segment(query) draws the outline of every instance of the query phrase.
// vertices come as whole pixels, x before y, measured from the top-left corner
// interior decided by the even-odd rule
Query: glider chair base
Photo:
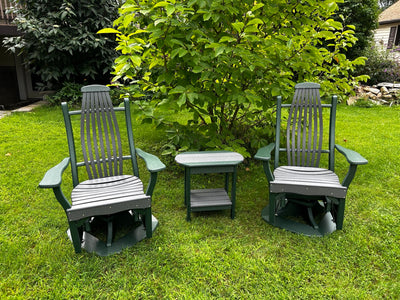
[[[144,225],[140,220],[134,221],[130,212],[126,211],[127,212],[118,213],[115,217],[113,223],[113,232],[111,233],[115,239],[113,240],[111,245],[107,245],[109,237],[103,233],[108,231],[105,227],[110,223],[96,217],[90,221],[90,231],[83,231],[82,236],[82,240],[80,248],[85,250],[89,253],[94,253],[100,256],[108,256],[122,251],[123,249],[128,248],[143,240],[147,237],[146,233],[146,229]],[[152,218],[151,223],[152,232],[154,232],[158,225],[158,221],[153,215]],[[67,231],[68,236],[72,243],[74,242],[71,236],[71,231],[69,228]]]
[[[274,220],[271,220],[270,215],[270,208],[268,204],[263,210],[261,214],[263,219],[268,223],[272,225],[291,232],[310,236],[321,237],[332,233],[338,229],[331,213],[329,212],[324,213],[324,208],[318,203],[311,208],[292,202],[288,202],[286,206],[280,209],[274,216]],[[318,225],[310,223],[310,209],[312,210],[312,214],[318,222]]]

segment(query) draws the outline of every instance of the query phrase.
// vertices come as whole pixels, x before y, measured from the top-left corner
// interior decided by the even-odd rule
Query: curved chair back
[[[287,165],[291,166],[312,167],[319,167],[322,153],[329,153],[329,169],[333,170],[334,162],[335,117],[336,106],[337,98],[334,96],[331,104],[322,104],[320,99],[319,84],[310,82],[306,82],[295,85],[295,93],[291,104],[281,104],[280,96],[278,99],[278,111],[276,143],[279,145],[280,139],[280,129],[281,107],[289,107],[289,111],[286,130],[286,148],[280,148],[280,151],[285,151],[287,156]],[[324,134],[322,107],[327,107],[331,109],[330,117],[329,136],[329,144],[328,149],[324,148],[323,140]],[[275,151],[275,169],[278,165],[279,157],[279,152]]]
[[[85,166],[89,179],[93,179],[119,175],[123,175],[123,160],[131,158],[133,171],[135,176],[139,177],[139,174],[136,157],[136,150],[134,144],[130,112],[129,101],[125,101],[123,107],[114,108],[109,93],[109,87],[101,85],[84,86],[81,90],[83,95],[82,102],[82,106],[80,111],[69,111],[66,103],[62,103],[63,114],[66,127],[70,156],[74,187],[79,183],[77,167]],[[81,115],[80,124],[80,141],[83,157],[83,162],[77,162],[73,132],[70,117],[70,115]],[[124,111],[127,130],[127,141],[129,145],[129,155],[123,155],[123,145],[121,141],[120,129],[116,117],[115,111]]]
[[[90,179],[99,178],[123,174],[123,159],[121,140],[118,123],[109,93],[109,88],[106,86],[93,85],[83,87],[81,91],[83,95],[82,101],[81,118],[81,144],[85,166]]]

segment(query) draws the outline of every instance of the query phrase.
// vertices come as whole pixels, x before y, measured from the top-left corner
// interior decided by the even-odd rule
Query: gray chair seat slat
[[[72,207],[66,211],[70,221],[78,220],[84,217],[87,217],[99,215],[108,215],[119,211],[122,209],[128,210],[133,209],[147,208],[151,206],[151,197],[144,194],[143,190],[143,186],[141,182],[137,177],[130,175],[126,175],[122,176],[114,176],[97,179],[93,179],[82,182],[74,188],[71,195]]]
[[[127,187],[128,188],[132,186],[137,186],[143,188],[143,185],[139,178],[131,175],[125,175],[123,176],[114,176],[102,178],[102,180],[97,179],[93,180],[89,180],[82,182],[74,188],[74,191],[91,192],[91,190],[95,190],[101,188],[99,189],[105,190],[109,188],[113,189],[116,184],[121,188]],[[125,177],[121,180],[119,178],[123,177]],[[117,180],[115,177],[119,177],[117,178]]]
[[[115,192],[115,189],[113,193],[111,190],[105,193],[100,193],[95,196],[97,197],[95,197],[91,194],[80,195],[79,193],[75,196],[73,201],[73,205],[80,205],[84,203],[93,202],[97,201],[97,202],[115,199],[119,199],[128,196],[143,196],[143,191],[136,189],[131,190],[125,189],[127,190]]]
[[[270,183],[270,191],[274,193],[292,193],[313,196],[329,196],[339,198],[346,198],[347,188],[341,185],[338,176],[333,172],[329,170],[320,168],[288,166],[282,166],[274,170],[275,180]]]

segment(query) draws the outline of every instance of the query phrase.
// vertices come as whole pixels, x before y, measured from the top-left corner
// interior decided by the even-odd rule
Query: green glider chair
[[[331,104],[322,104],[319,93],[320,85],[315,83],[300,83],[295,86],[295,94],[291,104],[282,104],[280,95],[277,100],[276,127],[276,141],[258,150],[254,158],[262,160],[264,169],[269,185],[269,205],[263,209],[262,214],[263,219],[272,225],[294,232],[312,236],[322,236],[341,229],[343,225],[345,205],[347,190],[356,173],[357,166],[367,164],[367,160],[358,153],[335,144],[335,126],[337,97],[333,95]],[[349,164],[349,170],[342,183],[334,172],[335,156],[335,149],[345,156]],[[325,144],[323,141],[323,121],[322,112],[324,108],[330,109],[329,139]],[[286,137],[285,146],[281,148],[281,121],[282,115],[287,116]],[[286,152],[287,160],[287,165],[279,166],[280,152]],[[326,157],[325,165],[329,168],[320,168],[321,157]],[[271,156],[274,151],[274,171],[270,169]],[[288,115],[284,114],[282,108],[288,108]]]
[[[113,254],[133,245],[144,238],[150,238],[158,223],[157,219],[152,216],[151,209],[151,198],[157,179],[158,172],[165,169],[165,165],[155,156],[147,153],[135,147],[133,138],[131,116],[129,100],[125,99],[123,107],[113,107],[109,93],[109,88],[102,85],[90,85],[82,88],[83,97],[81,111],[69,111],[66,103],[62,103],[62,107],[68,142],[70,156],[54,167],[47,171],[39,186],[43,188],[52,188],[57,199],[65,211],[69,224],[68,234],[73,243],[76,253],[80,253],[82,248],[89,252],[94,252],[102,256]],[[73,188],[70,202],[64,195],[61,188],[63,171],[71,164]],[[144,159],[147,168],[150,173],[150,178],[146,192],[143,191],[143,185],[140,179],[136,155]],[[76,130],[74,134],[80,134],[80,140],[81,148],[78,152],[82,161],[78,161],[71,115],[80,115],[80,130]],[[120,111],[125,114],[126,132],[126,139],[121,136],[116,114]],[[125,174],[123,170],[123,160],[130,160],[133,174]],[[80,182],[79,177],[78,167],[85,167],[88,179]],[[130,152],[124,155],[122,145]],[[117,236],[121,237],[114,240]]]

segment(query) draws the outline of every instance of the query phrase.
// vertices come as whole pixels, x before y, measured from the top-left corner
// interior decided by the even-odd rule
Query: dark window
[[[394,26],[390,28],[390,30],[388,42],[387,49],[392,49],[394,45],[395,46],[399,46],[400,42],[400,25],[396,26]]]
[[[399,45],[400,37],[400,25],[398,25],[397,28],[395,41],[394,45],[397,46]]]
[[[393,47],[394,42],[396,34],[397,28],[398,27],[394,26],[390,28],[390,32],[388,42],[387,49],[392,49]]]

